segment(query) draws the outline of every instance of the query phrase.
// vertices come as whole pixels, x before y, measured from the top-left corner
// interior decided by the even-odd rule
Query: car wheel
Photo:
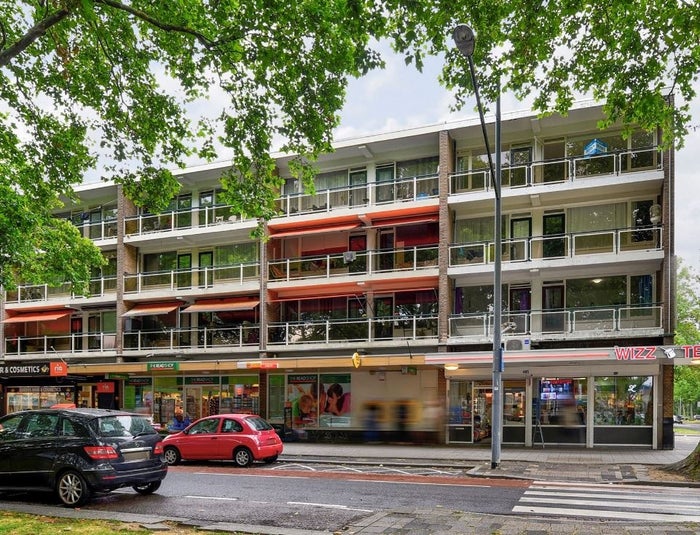
[[[134,486],[133,489],[138,493],[144,495],[148,495],[153,493],[159,489],[161,485],[161,481],[152,482],[147,484],[138,486]]]
[[[264,462],[268,464],[274,463],[278,458],[278,456],[277,455],[273,455],[275,456],[268,457],[264,459]]]
[[[56,493],[61,502],[65,505],[71,507],[77,507],[85,503],[90,498],[90,490],[84,478],[76,471],[71,470],[63,473],[59,476],[56,485]]]
[[[164,458],[168,465],[174,465],[178,464],[181,460],[181,456],[177,448],[173,447],[166,447],[163,454]]]
[[[242,467],[246,467],[250,465],[253,461],[253,457],[251,452],[248,448],[242,447],[234,451],[233,459],[238,466]]]

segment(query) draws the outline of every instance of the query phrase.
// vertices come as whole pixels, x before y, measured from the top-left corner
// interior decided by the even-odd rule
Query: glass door
[[[542,305],[543,309],[542,326],[542,331],[546,333],[549,332],[564,332],[566,323],[566,312],[564,309],[564,296],[565,294],[563,285],[552,285],[543,287],[543,294]]]
[[[473,439],[474,443],[489,441],[491,437],[491,421],[493,394],[491,386],[475,386],[474,391],[472,405]]]
[[[510,231],[511,236],[509,252],[510,256],[510,261],[524,261],[530,259],[529,250],[529,240],[531,236],[532,222],[531,217],[512,219]]]
[[[178,288],[190,288],[192,285],[192,259],[191,254],[183,254],[177,256],[177,282]]]
[[[200,252],[198,258],[198,283],[200,288],[205,287],[212,287],[214,278],[213,263],[213,252],[209,251],[204,252]]]
[[[544,237],[543,244],[543,258],[563,257],[566,255],[565,236],[565,215],[561,213],[559,214],[551,214],[543,216],[543,233]]]

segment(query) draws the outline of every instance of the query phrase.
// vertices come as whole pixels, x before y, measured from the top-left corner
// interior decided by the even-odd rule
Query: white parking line
[[[345,505],[333,504],[325,504],[309,502],[287,502],[288,505],[301,505],[317,507],[323,508],[338,509],[349,511],[354,511],[371,513],[375,511],[367,509],[351,508]]]

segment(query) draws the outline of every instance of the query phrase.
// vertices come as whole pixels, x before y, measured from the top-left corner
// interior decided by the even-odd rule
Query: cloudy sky
[[[457,114],[450,113],[449,107],[454,98],[436,81],[442,66],[440,60],[436,59],[427,64],[423,73],[419,73],[412,67],[406,67],[402,58],[383,52],[388,65],[385,70],[371,73],[359,80],[353,80],[349,88],[346,105],[341,114],[341,123],[336,132],[335,140],[348,139],[368,134],[391,132],[418,126],[432,125],[475,116],[473,101]],[[700,97],[692,103],[693,124],[698,126],[697,131],[692,131],[686,140],[685,147],[676,153],[676,188],[675,211],[676,231],[675,252],[685,263],[700,271],[700,244],[693,230],[700,228],[700,166],[692,161],[692,155],[700,146]],[[519,102],[505,95],[502,99],[502,114],[513,111],[528,110],[528,103]]]

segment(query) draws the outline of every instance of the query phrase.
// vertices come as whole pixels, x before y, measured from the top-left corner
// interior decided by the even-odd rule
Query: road
[[[140,496],[128,488],[94,500],[83,508],[84,512],[94,513],[159,515],[165,518],[185,519],[197,525],[260,526],[303,530],[307,532],[336,532],[380,513],[413,509],[507,515],[543,518],[601,520],[613,524],[627,521],[670,522],[700,522],[700,489],[673,488],[474,478],[466,476],[460,469],[444,469],[416,467],[402,469],[378,466],[346,466],[317,464],[285,463],[242,469],[234,467],[232,463],[199,463],[172,467],[160,490],[152,496]],[[49,500],[19,494],[3,496],[5,503],[43,502],[43,515],[63,509]]]

